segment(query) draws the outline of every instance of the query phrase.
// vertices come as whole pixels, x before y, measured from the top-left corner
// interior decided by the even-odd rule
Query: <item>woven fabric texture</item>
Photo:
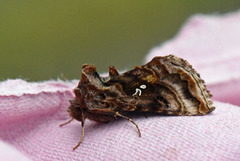
[[[189,160],[235,161],[239,160],[240,156],[240,78],[239,70],[240,60],[240,48],[239,44],[240,40],[240,21],[240,12],[218,16],[209,16],[197,15],[193,17],[185,24],[176,37],[157,48],[153,49],[146,58],[146,61],[150,60],[153,56],[160,55],[174,54],[187,59],[206,81],[208,87],[214,95],[214,104],[217,109],[210,114],[203,116],[168,116],[148,115],[147,119],[144,115],[137,115],[130,116],[138,125],[142,133],[142,137],[138,136],[137,129],[128,121],[123,119],[119,119],[106,124],[102,124],[87,120],[85,126],[85,137],[83,142],[79,148],[74,151],[71,149],[80,141],[81,131],[80,122],[74,121],[72,123],[60,128],[59,124],[66,122],[69,118],[67,111],[69,104],[68,100],[74,97],[72,90],[77,85],[78,81],[65,82],[61,81],[29,82],[19,79],[0,82],[0,160],[42,161],[67,160],[71,161],[84,160],[171,160],[187,161]]]

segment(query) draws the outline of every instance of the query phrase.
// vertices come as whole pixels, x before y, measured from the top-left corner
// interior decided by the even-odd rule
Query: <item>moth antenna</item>
[[[81,138],[77,145],[73,148],[73,151],[78,148],[83,141],[84,135],[84,119],[85,121],[84,115],[82,110],[82,122],[81,120],[82,126],[82,133]]]
[[[67,124],[68,124],[74,120],[74,118],[71,118],[70,120],[64,123],[59,125],[59,127],[61,127]]]
[[[135,125],[138,131],[139,135],[139,137],[141,137],[141,133],[139,128],[137,124],[131,119],[125,116],[120,114],[121,113],[116,112],[115,115],[116,116],[122,117],[122,118],[126,119],[131,122]]]

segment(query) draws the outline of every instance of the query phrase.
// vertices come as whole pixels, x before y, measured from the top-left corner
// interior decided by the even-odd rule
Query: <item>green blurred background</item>
[[[236,10],[240,8],[240,0],[127,0],[97,0],[93,1],[73,0],[0,0],[0,79],[15,78],[23,78],[32,81],[51,79],[57,79],[62,73],[67,79],[80,78],[81,68],[83,63],[95,64],[99,72],[107,71],[109,65],[114,65],[120,70],[134,67],[136,65],[141,65],[145,56],[151,48],[173,37],[185,21],[192,15],[198,13],[210,14],[213,13],[223,13]]]

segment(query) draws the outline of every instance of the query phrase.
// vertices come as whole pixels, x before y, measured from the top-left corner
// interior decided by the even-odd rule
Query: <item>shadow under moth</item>
[[[139,127],[133,120],[127,117],[127,114],[141,112],[157,113],[167,115],[185,115],[189,116],[198,115],[204,115],[212,112],[215,108],[211,99],[211,95],[200,76],[186,60],[173,55],[167,55],[169,56],[155,57],[148,63],[142,66],[136,66],[134,69],[121,74],[117,70],[113,65],[109,67],[109,77],[101,77],[96,71],[96,66],[86,64],[82,66],[82,72],[81,79],[78,85],[74,90],[75,96],[74,100],[70,100],[70,107],[67,109],[72,119],[60,126],[66,125],[75,119],[81,122],[82,126],[82,133],[80,141],[78,143],[73,149],[74,150],[82,143],[84,136],[84,122],[86,118],[99,122],[108,122],[119,117],[126,119],[133,123],[136,127],[140,137],[141,133]]]

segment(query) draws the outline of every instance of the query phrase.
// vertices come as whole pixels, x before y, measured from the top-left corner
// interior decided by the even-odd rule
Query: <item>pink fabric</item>
[[[8,144],[4,143],[5,142],[0,141],[0,160],[5,161],[30,161],[30,159],[25,156],[16,149]]]
[[[174,39],[153,50],[146,58],[148,60],[155,55],[165,55],[171,53],[186,58],[197,69],[205,80],[214,95],[214,99],[223,101],[235,104],[235,105],[213,101],[217,109],[212,113],[205,116],[183,117],[185,116],[165,116],[151,115],[146,118],[143,116],[130,116],[139,126],[143,136],[140,138],[135,127],[128,121],[121,119],[105,124],[100,124],[87,120],[85,128],[85,137],[83,142],[80,147],[73,152],[72,148],[76,145],[80,138],[81,133],[80,122],[74,121],[70,124],[60,128],[58,125],[67,121],[69,117],[66,111],[69,105],[68,100],[73,97],[72,89],[77,85],[78,81],[66,82],[61,81],[29,82],[22,80],[9,80],[0,82],[0,160],[20,160],[24,161],[31,160],[99,160],[206,160],[226,160],[237,161],[240,157],[240,92],[240,76],[239,72],[240,52],[239,48],[240,36],[239,25],[240,12],[219,16],[204,16],[200,15],[192,17]]]

